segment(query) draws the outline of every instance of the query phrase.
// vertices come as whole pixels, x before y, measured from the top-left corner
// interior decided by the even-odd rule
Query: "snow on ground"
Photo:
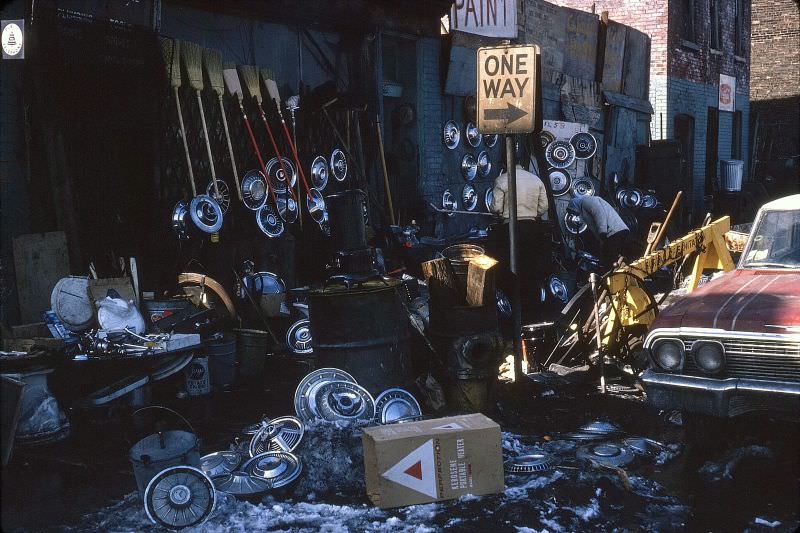
[[[642,463],[634,463],[627,468],[629,480],[626,486],[617,474],[599,470],[575,459],[576,443],[558,439],[546,442],[532,441],[530,437],[503,432],[503,448],[506,455],[545,451],[556,456],[560,464],[551,470],[529,475],[507,475],[505,493],[480,497],[468,495],[454,501],[383,510],[371,506],[365,495],[361,446],[361,428],[352,424],[311,423],[297,453],[304,462],[304,473],[294,486],[266,496],[256,505],[218,493],[217,510],[207,523],[194,529],[199,532],[248,531],[392,531],[422,533],[446,529],[539,532],[552,532],[594,529],[628,529],[659,531],[681,528],[688,516],[688,508],[656,482],[633,474]],[[89,515],[69,531],[154,531],[158,529],[148,521],[136,494],[131,494],[117,504]]]

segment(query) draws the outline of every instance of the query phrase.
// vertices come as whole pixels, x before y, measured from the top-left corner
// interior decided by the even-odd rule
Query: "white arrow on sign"
[[[537,94],[536,80],[537,56],[539,49],[536,45],[487,47],[478,49],[477,54],[478,71],[477,82],[477,102],[478,128],[480,132],[486,134],[499,133],[503,134],[532,132],[535,125],[535,105]]]

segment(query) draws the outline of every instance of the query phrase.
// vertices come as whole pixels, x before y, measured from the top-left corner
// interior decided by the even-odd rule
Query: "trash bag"
[[[145,323],[143,317],[133,302],[109,296],[96,302],[98,309],[98,322],[101,328],[105,330],[122,330],[126,328],[133,330],[136,334],[143,334],[145,331]]]

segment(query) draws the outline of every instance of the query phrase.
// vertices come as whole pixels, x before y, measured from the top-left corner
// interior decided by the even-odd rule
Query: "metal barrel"
[[[448,259],[452,267],[460,286],[466,288],[469,264],[470,260],[481,255],[485,254],[485,249],[480,246],[471,244],[456,244],[446,248],[441,252],[444,257]]]
[[[414,378],[411,360],[409,318],[400,296],[400,283],[396,280],[377,280],[364,283],[360,288],[350,289],[340,286],[311,291],[308,296],[313,348],[318,367],[336,367],[351,373],[359,384],[375,395],[388,388],[408,386]]]
[[[227,333],[222,339],[210,341],[205,344],[204,350],[204,354],[208,356],[211,382],[214,389],[219,391],[233,384],[235,378],[237,345],[236,337]]]
[[[258,377],[263,373],[270,342],[269,334],[265,331],[249,329],[237,329],[237,338],[239,361],[239,375],[246,378]]]
[[[743,179],[744,163],[742,160],[720,160],[720,177],[721,187],[723,191],[732,192],[736,192],[741,190],[742,183]]]
[[[357,189],[350,189],[327,196],[325,200],[329,216],[332,250],[347,251],[362,249],[367,246],[366,232],[364,218],[364,192]]]

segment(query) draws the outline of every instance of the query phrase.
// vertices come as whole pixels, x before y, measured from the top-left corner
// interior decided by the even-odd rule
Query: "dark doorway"
[[[710,107],[708,109],[706,147],[705,184],[705,194],[713,194],[717,177],[718,157],[719,109]]]
[[[674,139],[679,142],[681,155],[680,176],[680,180],[679,187],[686,191],[691,190],[694,164],[694,132],[695,122],[693,116],[686,114],[680,114],[675,116],[674,121]]]

